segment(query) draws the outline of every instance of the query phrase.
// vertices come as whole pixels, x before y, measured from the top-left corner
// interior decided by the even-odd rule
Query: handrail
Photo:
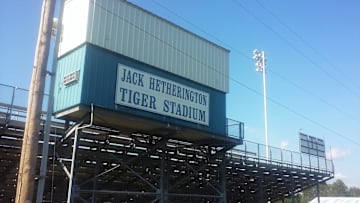
[[[254,142],[248,140],[244,140],[244,124],[241,122],[229,119],[227,119],[226,128],[226,132],[227,136],[232,137],[243,140],[243,141],[243,145],[239,145],[234,149],[230,152],[235,154],[232,155],[244,155],[244,157],[252,159],[256,159],[257,161],[267,163],[268,160],[270,163],[283,164],[288,164],[302,168],[312,170],[322,170],[330,173],[334,173],[333,161],[329,159],[324,158],[293,151],[288,150],[270,146],[269,150],[270,154],[269,160],[266,159],[265,151],[265,145]],[[26,114],[26,108],[16,104],[16,96],[15,91],[28,91],[28,90],[14,86],[4,84],[0,83],[0,87],[10,88],[11,92],[11,98],[10,103],[6,103],[0,102],[0,115],[5,115],[5,124],[11,120],[15,118],[21,118],[22,121],[24,121]],[[46,111],[42,111],[42,116],[46,115]]]
[[[294,167],[299,167],[297,168],[313,171],[317,171],[326,173],[330,174],[334,174],[333,161],[330,159],[325,158],[293,151],[276,147],[269,146],[270,156],[268,160],[266,157],[266,148],[264,144],[257,143],[252,141],[244,140],[242,145],[240,145],[230,151],[231,155],[237,155],[242,156],[246,159],[256,160],[257,162],[267,164],[290,165]],[[274,156],[274,151],[279,152],[278,156]]]
[[[242,122],[227,118],[226,121],[226,136],[229,137],[235,138],[241,140],[245,139],[244,138],[244,123]]]
[[[0,111],[1,113],[5,113],[6,117],[5,120],[5,125],[9,124],[8,123],[12,118],[14,116],[18,119],[25,119],[26,115],[26,106],[25,106],[27,101],[29,90],[15,86],[6,84],[0,83],[0,99],[4,99],[7,103],[0,102]],[[46,111],[43,110],[41,113],[42,116],[46,115]],[[49,96],[45,92],[44,96]],[[3,111],[5,110],[6,112]]]

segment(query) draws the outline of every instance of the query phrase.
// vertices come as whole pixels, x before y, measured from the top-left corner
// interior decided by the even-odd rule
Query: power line
[[[199,30],[207,35],[211,37],[217,41],[230,48],[233,50],[235,50],[239,53],[238,54],[248,59],[251,60],[253,59],[246,54],[246,53],[239,50],[236,50],[236,48],[231,46],[231,45],[225,42],[216,36],[208,32],[204,29],[198,26],[180,15],[175,12],[171,10],[167,7],[161,4],[155,0],[153,0],[154,3],[160,7],[166,10],[182,20],[195,28]]]
[[[288,79],[282,75],[270,69],[268,71],[274,74],[283,80],[295,87],[310,95],[318,100],[323,103],[334,109],[340,113],[347,115],[350,118],[354,120],[358,120],[356,117],[349,113],[342,110],[337,106],[328,102],[328,101],[319,96],[312,92],[304,88],[299,85]],[[307,46],[312,50],[318,55],[324,59],[328,61],[329,64],[333,66],[333,69],[340,73],[343,73],[337,69],[334,64],[333,64],[329,61],[327,57],[326,57],[322,54],[313,46],[309,43],[300,35],[296,32],[289,26],[282,21],[281,19],[259,2],[259,0],[256,0],[256,2],[274,18],[283,26],[287,29],[298,38],[301,42]],[[268,27],[272,30],[273,30],[269,25]],[[350,81],[349,77],[347,79]]]
[[[202,32],[220,42],[231,49],[233,51],[237,53],[245,58],[249,60],[253,59],[250,57],[245,53],[239,50],[231,45],[226,43],[216,36],[208,32],[204,29],[198,26],[172,10],[165,6],[155,0],[153,0],[154,3],[160,7],[171,13],[185,22],[189,24]],[[355,120],[359,120],[356,118],[351,114],[342,110],[337,106],[328,102],[328,101],[319,96],[312,92],[304,88],[290,80],[273,70],[269,69],[268,71],[279,77],[281,79],[295,87],[303,91],[309,95],[315,98],[319,101],[334,109],[340,113],[347,115],[350,119]],[[275,18],[277,18],[280,23],[288,29],[302,41],[306,44],[312,49],[316,52],[317,52],[315,48],[308,43],[299,35],[277,17],[271,13],[271,15]],[[258,0],[257,1],[259,4]]]
[[[322,72],[328,77],[335,81],[336,82],[342,87],[348,91],[351,95],[356,96],[359,100],[360,96],[346,85],[331,74],[324,68],[311,58],[305,54],[305,53],[295,46],[288,40],[282,36],[279,32],[275,31],[271,26],[267,24],[252,12],[236,0],[233,0],[234,3],[241,8],[256,20],[266,28],[272,32],[288,45],[290,47],[294,50],[301,56],[311,63],[311,64]]]
[[[304,88],[300,85],[288,79],[284,76],[270,69],[267,71],[273,74],[279,78],[290,84],[296,88],[304,92],[314,98],[326,105],[336,110],[336,111],[345,115],[350,119],[360,121],[360,120],[353,115],[349,113],[344,111],[339,107],[329,102],[325,99],[319,96],[313,92]]]
[[[182,20],[196,28],[207,35],[210,36],[220,42],[229,47],[233,51],[237,53],[247,59],[251,60],[253,59],[243,52],[232,46],[226,43],[219,38],[208,32],[204,29],[198,26],[172,10],[165,6],[159,3],[155,0],[152,1],[162,8],[166,10]],[[347,116],[351,119],[356,119],[353,115],[343,111],[337,106],[328,102],[328,101],[318,96],[314,93],[306,89],[295,83],[283,76],[270,69],[268,71],[272,73],[293,86],[303,91],[309,95],[330,107],[343,114]],[[353,140],[349,138],[334,130],[333,130],[322,124],[309,118],[306,116],[295,111],[283,104],[274,100],[274,99],[268,97],[270,101],[271,101],[302,118],[309,121],[314,124],[319,126],[349,141],[353,142]],[[257,94],[259,96],[263,96],[261,93],[244,84],[229,76],[229,79],[233,81],[244,88],[252,92]],[[300,36],[297,37],[306,43],[306,41]],[[315,51],[317,50],[309,44]],[[267,27],[272,30],[270,26]],[[282,37],[279,33],[278,36]],[[289,27],[290,31],[292,29]],[[360,143],[354,142],[355,143],[359,144]],[[296,33],[295,31],[292,32]]]
[[[150,32],[142,27],[127,19],[107,8],[103,5],[97,2],[95,1],[97,0],[92,0],[92,4],[93,2],[96,7],[101,9],[108,13],[117,17],[123,21],[124,22],[128,24],[142,32],[152,37],[167,46],[172,48],[178,52],[200,64],[207,67],[212,70],[218,73],[227,78],[228,78],[228,75],[227,74],[215,69],[214,67],[201,61],[192,55],[184,51],[172,44],[166,41],[165,41],[155,34]]]
[[[326,126],[319,122],[312,119],[305,115],[300,113],[289,107],[271,98],[267,97],[269,101],[270,101],[275,104],[276,104],[281,107],[298,116],[328,131],[350,142],[359,146],[360,146],[360,142],[356,141],[355,140],[348,137],[331,128]]]
[[[273,12],[267,8],[258,0],[254,1],[267,12],[284,27],[300,40],[303,44],[310,48],[310,49],[324,60],[337,72],[341,74],[349,81],[351,81],[349,77],[344,74],[344,72],[339,70],[339,68],[330,61],[329,58],[324,55],[308,42],[299,34],[293,29],[289,26],[283,21]],[[359,88],[358,86],[352,83],[351,83],[355,88]]]
[[[330,132],[359,146],[360,146],[360,143],[346,136],[319,122],[312,119],[305,115],[300,113],[286,105],[268,96],[266,98],[271,102],[286,110],[303,119],[308,121],[313,124],[322,128]],[[230,78],[231,80],[244,88],[258,95],[258,96],[262,96],[264,95],[260,92],[237,80],[233,78]]]
[[[183,51],[169,43],[163,40],[157,36],[145,30],[145,29],[122,17],[119,14],[115,13],[102,5],[98,3],[94,2],[95,3],[97,7],[102,9],[106,12],[113,15],[118,17],[135,28],[155,38],[155,39],[160,41],[170,47],[194,60],[195,60],[199,63],[206,66],[211,70],[216,72],[241,86],[258,95],[263,96],[263,94],[259,92],[245,84],[228,75],[226,75],[213,67],[206,64]],[[273,99],[269,97],[267,97],[268,100],[277,105],[302,118],[328,131],[351,142],[360,146],[360,143],[357,142],[326,126],[317,121],[313,120],[306,116],[298,112],[284,104]],[[245,54],[246,58],[252,59],[246,55]],[[191,24],[195,27],[197,25]]]

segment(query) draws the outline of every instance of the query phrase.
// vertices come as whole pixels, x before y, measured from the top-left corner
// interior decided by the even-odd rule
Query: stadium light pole
[[[266,155],[266,159],[269,160],[269,154],[268,135],[268,128],[267,109],[267,105],[266,86],[266,64],[265,53],[264,51],[260,51],[256,49],[253,52],[253,58],[255,61],[256,71],[262,73],[263,81],[263,88],[264,108],[264,117],[265,137],[265,141]]]

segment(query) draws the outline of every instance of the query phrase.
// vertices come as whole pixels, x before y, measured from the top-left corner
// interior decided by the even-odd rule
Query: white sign
[[[73,72],[72,72],[64,76],[63,84],[66,86],[70,86],[69,85],[74,83],[78,81],[79,80],[80,70],[78,70]]]
[[[204,125],[209,125],[209,111],[210,95],[207,93],[190,87],[149,73],[147,73],[118,63],[116,90],[115,97],[115,103],[126,106],[138,109],[172,117]]]

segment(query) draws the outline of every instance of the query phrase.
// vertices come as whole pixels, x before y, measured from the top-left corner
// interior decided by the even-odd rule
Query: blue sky
[[[197,0],[131,0],[131,2],[144,8],[230,50],[230,91],[227,97],[227,117],[246,123],[245,139],[264,144],[262,81],[261,74],[255,71],[254,62],[251,58],[253,49],[264,50],[267,56],[267,80],[269,144],[280,148],[282,142],[287,149],[299,151],[298,131],[324,139],[327,150],[332,149],[336,173],[347,185],[360,187],[360,176],[357,172],[360,168],[360,79],[360,22],[359,1],[353,0],[340,1],[330,0],[313,1],[309,0],[300,1],[230,0]],[[0,57],[0,83],[29,88],[42,1],[22,1],[4,0],[0,9]],[[0,99],[8,92],[0,89]]]

